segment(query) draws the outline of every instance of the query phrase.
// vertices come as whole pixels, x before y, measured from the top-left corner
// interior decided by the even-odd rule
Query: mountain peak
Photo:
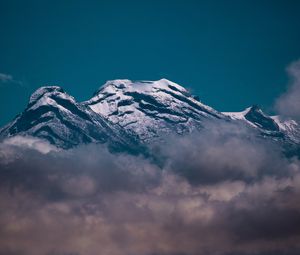
[[[40,97],[46,94],[59,93],[65,93],[65,92],[61,87],[57,86],[45,86],[38,88],[31,96],[30,98],[30,102],[35,101],[37,101],[39,97]]]
[[[156,81],[148,81],[114,80],[108,81],[96,92],[92,98],[84,103],[95,112],[103,116],[113,123],[120,125],[125,129],[133,132],[137,134],[143,139],[147,139],[157,135],[162,132],[170,132],[176,130],[177,133],[183,133],[194,128],[195,126],[199,126],[201,121],[208,118],[223,118],[221,114],[210,107],[205,105],[200,102],[183,87],[173,82],[166,79],[161,79]]]
[[[134,81],[126,79],[121,79],[111,80],[107,81],[104,85],[99,88],[94,95],[95,96],[100,93],[113,93],[119,90],[132,90],[141,92],[152,91],[154,92],[159,89],[171,90],[188,94],[188,91],[183,87],[167,79],[164,78],[156,81],[144,80],[138,80]]]
[[[35,91],[30,98],[29,104],[24,111],[20,114],[10,123],[0,130],[0,139],[16,135],[31,136],[44,139],[61,148],[70,148],[85,143],[97,142],[98,143],[107,143],[110,148],[118,150],[130,144],[134,147],[138,145],[134,137],[128,134],[118,126],[115,126],[101,116],[96,114],[89,108],[78,102],[71,96],[66,93],[61,87],[55,86],[44,86]]]
[[[27,108],[37,108],[43,105],[51,105],[57,107],[63,103],[61,102],[71,102],[69,103],[74,104],[76,103],[75,99],[64,91],[61,87],[57,86],[45,86],[38,89],[31,95]]]
[[[249,121],[259,127],[269,131],[279,131],[279,127],[275,121],[269,116],[264,113],[257,105],[253,105],[255,106],[250,107],[249,111],[244,115],[245,119]]]
[[[113,87],[121,89],[126,87],[132,83],[132,81],[128,79],[116,79],[114,80],[110,80],[106,81],[104,85],[100,86],[101,87],[97,90],[100,91],[105,88],[109,87]]]
[[[264,113],[260,107],[256,105],[252,105],[252,106],[247,108],[243,111],[239,112],[223,112],[223,114],[228,116],[232,119],[238,120],[242,120],[246,121],[251,125],[267,131],[276,131],[276,132],[280,130],[278,124],[269,116]]]
[[[266,116],[266,115],[258,105],[252,105],[252,106],[245,109],[245,112],[249,113],[250,112],[257,113],[255,114],[260,114]]]
[[[242,112],[245,114],[243,114],[246,119],[251,118],[271,118],[266,114],[265,114],[261,108],[257,105],[252,105],[252,106],[247,108]]]
[[[61,87],[57,86],[45,86],[38,88],[31,96],[29,100],[29,107],[33,105],[42,100],[43,102],[44,100],[43,104],[48,103],[49,103],[49,99],[46,98],[48,98],[61,97],[66,99],[67,98],[73,100],[74,100],[73,97],[69,96]]]

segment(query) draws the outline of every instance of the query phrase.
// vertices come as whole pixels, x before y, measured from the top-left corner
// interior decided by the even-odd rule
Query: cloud
[[[12,75],[3,73],[0,73],[0,86],[2,85],[13,84],[23,86],[23,82],[19,80],[14,79],[14,77]]]
[[[168,142],[160,149],[162,154],[167,160],[166,168],[184,177],[192,183],[197,184],[206,184],[220,182],[226,180],[241,180],[249,182],[254,181],[268,175],[278,176],[284,174],[289,175],[288,168],[279,148],[273,143],[264,139],[255,131],[239,123],[229,123],[224,121],[217,124],[211,122],[207,122],[203,125],[207,127],[199,132],[195,132],[186,136],[170,138]],[[282,168],[287,168],[286,172],[282,172]]]
[[[8,74],[0,73],[0,81],[4,83],[8,82],[12,82],[14,80],[12,76]]]
[[[287,68],[288,75],[290,76],[291,81],[289,86],[286,92],[277,99],[276,104],[276,108],[281,115],[287,117],[293,118],[299,121],[300,119],[300,99],[299,101],[300,95],[300,61],[297,61],[293,63]]]
[[[156,176],[160,174],[159,168],[142,158],[124,154],[111,154],[105,146],[96,144],[84,145],[69,151],[55,149],[49,150],[48,145],[43,141],[38,142],[37,137],[34,141],[33,145],[23,146],[18,136],[17,142],[11,142],[12,138],[7,142],[2,143],[0,147],[0,169],[12,169],[10,172],[4,171],[0,173],[4,175],[0,181],[3,185],[7,184],[27,190],[28,189],[39,193],[40,196],[44,196],[51,200],[62,199],[69,197],[80,197],[84,195],[89,195],[96,191],[102,193],[112,192],[124,189],[130,191],[144,190],[148,185],[154,185],[157,180]],[[46,154],[44,150],[48,150]]]
[[[46,154],[50,152],[51,151],[56,151],[60,150],[56,147],[50,144],[48,141],[33,137],[29,136],[13,136],[15,137],[11,137],[4,140],[3,143],[9,145],[17,146],[25,148],[29,148],[34,149],[40,152],[41,153]]]
[[[124,153],[113,154],[103,145],[85,145],[66,151],[50,150],[46,153],[37,146],[23,146],[21,142],[0,143],[0,217],[0,254],[45,255],[95,254],[120,255],[138,254],[143,255],[157,254],[162,255],[184,254],[189,255],[245,255],[252,254],[265,255],[296,254],[300,252],[300,164],[298,159],[294,158],[287,159],[274,145],[256,137],[256,133],[249,133],[247,129],[227,123],[217,126],[210,124],[208,129],[185,137],[169,139],[168,143],[155,147],[160,167],[149,159]]]

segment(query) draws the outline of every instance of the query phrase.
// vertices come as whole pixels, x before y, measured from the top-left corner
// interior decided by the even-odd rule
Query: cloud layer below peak
[[[34,141],[31,146],[24,146],[19,142],[8,142],[0,144],[0,208],[6,208],[0,211],[0,254],[39,255],[102,254],[106,255],[157,254],[165,255],[182,254],[192,255],[273,254],[284,254],[293,255],[300,251],[300,161],[296,158],[286,158],[274,145],[257,138],[246,130],[226,124],[222,126],[213,126],[200,133],[193,133],[184,137],[170,137],[169,142],[154,148],[160,158],[160,165],[141,156],[134,156],[123,153],[111,154],[104,145],[84,145],[68,151],[40,150],[34,148],[45,148],[45,143]]]

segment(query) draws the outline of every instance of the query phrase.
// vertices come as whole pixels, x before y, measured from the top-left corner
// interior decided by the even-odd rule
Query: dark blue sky
[[[284,91],[288,80],[285,69],[288,64],[300,57],[300,1],[262,1],[220,1],[192,1],[188,0],[176,1],[124,1],[103,0],[95,1],[29,1],[0,0],[0,27],[1,31],[0,50],[0,73],[14,76],[7,79],[3,76],[0,85],[0,125],[6,123],[24,108],[31,93],[40,86],[53,84],[61,86],[78,100],[88,99],[97,88],[107,80],[121,78],[155,80],[164,77],[189,88],[205,103],[221,111],[238,111],[252,104],[259,104],[267,110],[271,110],[275,98]]]

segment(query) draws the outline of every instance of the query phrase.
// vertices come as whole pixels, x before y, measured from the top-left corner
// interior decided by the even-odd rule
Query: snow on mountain
[[[30,98],[27,108],[10,123],[3,128],[0,132],[0,137],[9,137],[17,135],[27,135],[44,139],[57,146],[63,148],[69,148],[84,143],[98,142],[103,143],[107,142],[111,145],[124,146],[128,145],[126,139],[127,134],[117,125],[112,125],[100,116],[92,111],[88,108],[76,102],[74,98],[66,93],[62,88],[55,86],[47,86],[41,88],[34,92]]]
[[[239,112],[223,112],[223,114],[229,117],[233,120],[237,120],[242,121],[255,128],[259,130],[263,135],[272,137],[276,139],[281,138],[281,142],[284,139],[286,143],[300,144],[300,125],[294,120],[288,119],[284,119],[279,116],[269,116],[264,113],[258,106],[253,106],[248,108],[243,111]]]
[[[295,120],[289,119],[285,119],[279,116],[271,116],[271,117],[277,124],[282,132],[291,140],[295,143],[300,143],[300,126]]]
[[[280,128],[276,121],[271,118],[271,117],[267,115],[257,106],[251,106],[253,107],[246,108],[244,111],[240,112],[223,112],[223,114],[230,117],[231,119],[236,120],[242,120],[246,122],[250,125],[261,129],[265,131],[276,132],[280,131]]]
[[[155,81],[114,80],[106,82],[93,96],[90,100],[80,103],[58,86],[45,86],[33,93],[25,110],[12,121],[0,130],[0,140],[10,137],[19,136],[27,136],[41,138],[60,148],[68,148],[87,143],[106,143],[116,150],[128,150],[141,152],[149,142],[163,139],[169,134],[184,134],[196,130],[205,129],[208,121],[216,123],[227,122],[241,124],[253,129],[258,135],[279,143],[288,149],[293,147],[292,151],[300,151],[300,127],[297,121],[283,119],[278,116],[269,116],[256,106],[250,107],[241,112],[219,112],[201,102],[182,86],[165,79]]]
[[[220,119],[225,117],[223,115],[212,108],[203,104],[194,98],[186,89],[179,85],[166,79],[162,79],[157,81],[143,81],[115,80],[109,81],[96,92],[92,98],[83,104],[88,106],[96,113],[100,114],[113,123],[117,123],[125,129],[135,133],[144,141],[149,141],[156,137],[161,137],[162,135],[174,132],[180,134],[193,130],[201,125],[202,120],[207,119]]]

